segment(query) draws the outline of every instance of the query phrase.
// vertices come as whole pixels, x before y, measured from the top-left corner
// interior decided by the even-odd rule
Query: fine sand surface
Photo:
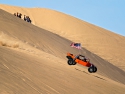
[[[112,47],[110,50],[115,51],[115,47],[120,48],[119,53],[115,53],[118,55],[125,54],[123,53],[125,50],[123,49],[124,43],[124,37],[113,33],[79,20],[75,18],[68,16],[58,12],[53,11],[55,15],[55,19],[50,19],[54,15],[51,10],[41,9],[32,9],[32,12],[30,11],[31,9],[0,5],[0,63],[0,94],[84,94],[124,94],[125,90],[125,72],[122,67],[118,68],[117,66],[117,62],[112,63],[112,62],[105,61],[110,58],[115,61],[115,60],[122,59],[120,63],[123,67],[124,62],[124,58],[113,58],[117,57],[114,52],[111,54],[109,51],[108,54],[109,56],[114,55],[108,58],[106,56],[102,57],[100,56],[106,54],[94,49],[98,47],[100,41],[104,44],[100,45],[102,52],[104,49],[104,52],[108,50],[107,46]],[[92,63],[96,65],[98,69],[97,73],[92,74],[88,73],[87,68],[83,66],[77,64],[76,66],[70,66],[67,64],[66,53],[71,52],[74,54],[78,54],[78,50],[70,47],[71,41],[76,41],[80,42],[84,45],[80,53],[81,53],[90,58]],[[28,23],[12,15],[13,11],[17,12],[21,12],[22,14],[29,15],[33,21],[33,24]],[[46,18],[42,19],[41,16],[43,16],[43,11],[51,16],[48,20],[48,22],[43,20],[46,20]],[[57,23],[52,22],[57,18],[61,22]],[[38,17],[34,12],[38,12],[41,11]],[[85,40],[90,41],[89,43],[85,43]],[[82,32],[83,34],[77,34],[77,31],[81,33]],[[56,17],[57,16],[61,16],[63,20],[62,21],[60,17]],[[66,19],[70,19],[68,21],[66,24]],[[61,26],[64,22],[66,25]],[[75,28],[75,24],[78,24],[76,28]],[[110,36],[110,40],[106,39]],[[95,38],[95,41],[90,39]],[[94,47],[89,46],[94,44]],[[80,37],[84,36],[85,39]],[[74,21],[76,21],[74,25],[73,23]],[[105,45],[105,51],[103,46]],[[10,12],[11,13],[7,13],[6,11]],[[75,30],[73,32],[73,27]],[[90,32],[85,31],[89,30]],[[1,9],[5,9],[5,11]],[[96,52],[100,52],[100,54]],[[91,53],[94,52],[95,54]],[[86,32],[86,35],[84,33]],[[117,43],[116,41],[117,38]],[[113,48],[114,45],[114,50]]]
[[[107,30],[94,25],[78,19],[73,17],[69,15],[63,14],[63,13],[48,9],[44,8],[28,8],[18,7],[6,5],[0,5],[1,9],[3,9],[11,13],[12,14],[18,12],[23,14],[22,17],[23,19],[24,15],[30,16],[32,23],[33,24],[40,27],[50,31],[66,38],[75,42],[79,42],[82,43],[82,46],[92,52],[96,54],[104,59],[117,66],[123,70],[125,70],[125,58],[122,56],[125,56],[125,36],[123,36],[119,35]]]

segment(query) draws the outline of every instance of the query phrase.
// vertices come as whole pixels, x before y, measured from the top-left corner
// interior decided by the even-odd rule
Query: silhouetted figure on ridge
[[[14,16],[16,16],[16,13],[14,13]]]
[[[22,15],[20,12],[18,16],[20,19]]]
[[[31,20],[29,16],[26,17],[27,22],[30,22],[31,24]]]
[[[27,19],[25,15],[24,16],[24,21],[27,21]]]
[[[18,14],[19,16],[18,11],[16,16],[19,17]]]

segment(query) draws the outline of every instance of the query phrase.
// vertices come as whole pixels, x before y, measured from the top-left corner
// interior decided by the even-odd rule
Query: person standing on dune
[[[24,16],[24,21],[27,21],[27,19],[25,15]]]

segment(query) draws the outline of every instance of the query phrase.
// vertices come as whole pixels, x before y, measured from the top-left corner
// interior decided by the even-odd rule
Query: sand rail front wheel
[[[89,67],[88,70],[90,73],[95,73],[97,71],[97,67],[93,66],[91,67]]]

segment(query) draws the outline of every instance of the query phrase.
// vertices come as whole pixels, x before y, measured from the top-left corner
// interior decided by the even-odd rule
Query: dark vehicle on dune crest
[[[97,68],[94,64],[90,63],[90,60],[85,58],[85,56],[81,55],[80,54],[76,56],[70,53],[67,53],[67,56],[66,56],[68,60],[67,63],[70,65],[76,65],[77,63],[82,65],[88,67],[88,71],[91,73],[95,73],[97,70]]]

